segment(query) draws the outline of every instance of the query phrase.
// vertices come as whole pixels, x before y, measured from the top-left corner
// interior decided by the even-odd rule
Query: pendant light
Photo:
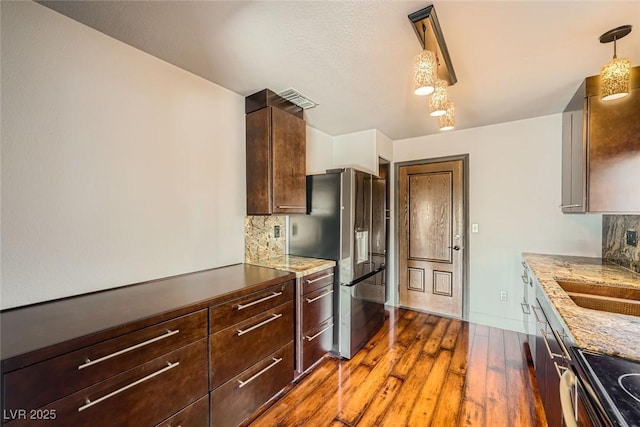
[[[624,37],[631,32],[632,25],[624,25],[608,31],[600,36],[600,43],[609,43],[613,41],[614,45],[614,52],[613,59],[609,63],[604,65],[601,70],[601,86],[600,93],[602,101],[608,101],[621,98],[629,94],[630,88],[630,60],[627,58],[617,58],[617,48],[616,41]]]
[[[434,90],[434,84],[436,73],[436,59],[434,53],[426,49],[426,27],[423,23],[422,27],[423,31],[424,50],[415,57],[415,61],[414,80],[415,94],[422,96],[431,94]]]
[[[429,109],[430,115],[435,117],[444,115],[446,111],[448,99],[447,92],[447,82],[443,80],[439,79],[435,83],[435,89],[432,95],[430,100]]]
[[[446,114],[439,116],[439,126],[441,131],[451,130],[455,128],[455,107],[453,101],[448,101],[446,105]]]

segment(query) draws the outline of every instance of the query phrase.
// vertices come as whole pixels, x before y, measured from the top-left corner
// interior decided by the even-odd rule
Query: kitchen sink
[[[606,284],[598,284],[575,282],[570,281],[556,280],[558,284],[578,306],[585,308],[614,313],[624,314],[636,316],[640,316],[640,288],[632,288]]]

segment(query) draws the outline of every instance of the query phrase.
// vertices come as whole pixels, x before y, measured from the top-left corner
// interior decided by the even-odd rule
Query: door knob
[[[459,251],[460,249],[461,248],[457,245],[456,245],[452,247],[447,247],[451,249],[452,249],[456,251]]]

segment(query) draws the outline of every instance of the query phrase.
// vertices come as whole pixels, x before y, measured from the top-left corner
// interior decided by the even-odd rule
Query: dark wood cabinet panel
[[[303,120],[281,110],[272,108],[272,142],[273,164],[273,213],[306,213],[306,126]]]
[[[194,403],[185,408],[173,416],[163,422],[156,425],[156,427],[209,427],[209,395],[207,394]]]
[[[327,352],[331,350],[333,343],[333,316],[325,321],[319,324],[314,328],[307,331],[302,338],[303,351],[302,370],[304,372],[322,358]]]
[[[306,294],[334,283],[334,269],[330,268],[319,272],[313,273],[303,277],[302,280],[301,294]]]
[[[259,93],[246,97],[246,107],[249,112],[246,116],[246,163],[247,215],[260,215],[302,213],[306,213],[306,126],[301,109],[299,116],[293,114],[283,107],[290,104],[295,110],[295,105],[283,99],[279,102],[275,102],[277,95],[273,94],[258,97]],[[255,106],[263,102],[265,97],[271,103],[265,103],[263,108],[255,110]]]
[[[210,376],[211,389],[214,389],[243,371],[264,357],[290,342],[293,337],[293,302],[291,301],[285,304],[272,309],[210,336],[210,363],[211,367]]]
[[[211,427],[226,427],[237,426],[247,419],[261,406],[289,384],[293,379],[293,345],[291,341],[287,345],[252,366],[241,374],[232,379],[211,393]]]
[[[48,426],[94,426],[101,425],[136,426],[153,425],[170,416],[207,393],[207,340],[203,339],[195,343],[172,352],[85,389],[40,408],[45,413],[55,413],[55,419],[41,420],[14,420],[9,424],[14,427],[39,425]]]
[[[209,333],[212,334],[227,328],[235,324],[257,315],[265,311],[281,305],[292,300],[293,294],[293,279],[280,284],[246,296],[241,298],[234,299],[219,305],[215,306],[210,309],[210,324]]]
[[[168,352],[194,342],[207,336],[207,309],[152,326],[73,352],[6,374],[3,379],[5,409],[33,409],[125,371]],[[42,384],[52,385],[47,387]]]
[[[302,331],[306,333],[329,318],[333,316],[333,283],[324,287],[304,295],[302,299]]]
[[[562,155],[562,212],[567,213],[604,212],[640,212],[640,194],[635,185],[640,179],[640,97],[640,67],[632,67],[631,72],[631,89],[629,95],[620,99],[611,101],[601,101],[599,96],[600,76],[587,77],[570,101],[563,114]]]

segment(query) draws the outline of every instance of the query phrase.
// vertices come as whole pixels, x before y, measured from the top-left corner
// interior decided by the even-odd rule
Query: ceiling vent
[[[320,104],[313,101],[293,88],[290,88],[285,90],[278,93],[278,95],[282,97],[303,109],[310,109]]]

